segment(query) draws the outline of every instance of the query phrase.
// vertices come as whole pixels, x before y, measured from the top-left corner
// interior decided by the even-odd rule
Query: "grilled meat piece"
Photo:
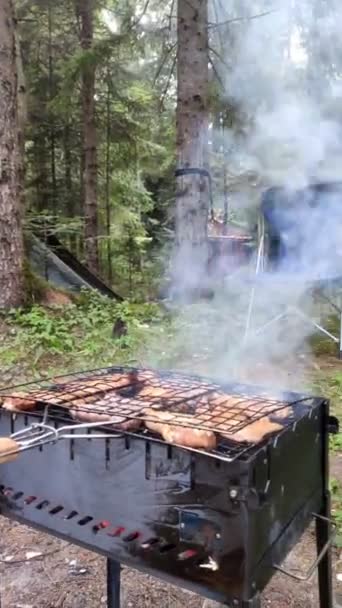
[[[155,372],[147,370],[138,371],[134,370],[77,378],[72,377],[56,379],[52,386],[27,393],[17,392],[4,398],[3,408],[13,411],[33,411],[39,406],[50,404],[67,410],[74,420],[84,423],[111,422],[116,430],[135,432],[141,428],[145,416],[145,426],[162,437],[169,443],[195,448],[214,449],[219,436],[230,441],[256,443],[261,441],[266,437],[284,428],[284,417],[289,416],[289,409],[279,409],[283,405],[277,401],[257,399],[240,395],[228,395],[224,391],[198,381],[175,384],[173,380],[160,376]],[[277,410],[276,418],[272,417],[272,412]]]
[[[166,442],[184,447],[212,450],[217,446],[217,440],[214,432],[199,429],[191,428],[194,424],[194,420],[182,415],[177,415],[177,422],[185,426],[178,426],[175,422],[175,415],[167,412],[163,412],[153,409],[146,409],[143,413],[147,419],[144,421],[147,428],[153,432],[160,435]]]
[[[224,395],[217,395],[213,400],[214,405],[209,409],[204,400],[200,400],[194,416],[187,416],[183,414],[159,411],[154,409],[144,410],[144,415],[151,419],[144,422],[147,428],[159,434],[167,441],[171,443],[177,443],[186,447],[199,447],[212,450],[210,437],[214,436],[216,446],[218,436],[236,442],[260,443],[268,436],[282,430],[285,426],[281,421],[290,415],[290,407],[276,414],[279,420],[272,420],[266,412],[264,417],[253,421],[252,417],[254,412],[252,405],[248,415],[244,410],[248,404],[247,400],[241,401],[241,397],[231,397]],[[200,429],[201,426],[213,431]],[[178,421],[182,426],[178,428],[177,423]],[[225,427],[230,429],[230,433],[226,431]],[[157,418],[156,422],[152,418]]]
[[[33,411],[36,407],[36,400],[29,398],[27,393],[21,392],[14,392],[11,396],[5,397],[2,404],[2,408],[11,411]]]
[[[39,404],[49,404],[67,408],[79,400],[85,400],[89,397],[94,396],[100,396],[111,391],[115,397],[115,391],[131,385],[134,374],[127,372],[119,375],[115,374],[84,379],[83,381],[78,379],[64,384],[56,383],[53,387],[30,392],[15,392],[11,395],[5,396],[2,405],[3,408],[11,411],[33,411]]]
[[[115,430],[126,432],[136,432],[142,427],[142,420],[138,418],[129,418],[111,413],[101,413],[99,404],[93,397],[92,401],[89,397],[87,401],[81,400],[74,402],[70,410],[69,410],[72,417],[77,421],[83,423],[106,423],[111,422]],[[112,408],[115,404],[114,400],[111,403]]]
[[[253,422],[249,424],[239,431],[235,433],[228,434],[222,433],[222,437],[234,441],[239,442],[258,443],[264,440],[268,436],[277,432],[278,432],[284,428],[281,424],[277,423],[271,421],[269,417],[265,416],[265,417],[257,421]]]

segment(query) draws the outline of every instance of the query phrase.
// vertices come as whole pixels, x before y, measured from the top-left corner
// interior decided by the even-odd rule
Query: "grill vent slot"
[[[7,497],[12,496],[10,495],[14,493],[14,489],[12,487],[8,487],[3,490],[3,494]]]
[[[151,538],[146,541],[142,543],[141,548],[146,550],[147,549],[151,548],[159,544],[160,540],[159,538]]]
[[[37,497],[35,496],[28,496],[24,501],[26,505],[30,505],[37,500]]]
[[[48,507],[50,503],[48,502],[50,501],[45,500],[41,502],[36,506],[37,511],[38,510],[42,510]]]
[[[55,507],[49,511],[51,515],[55,515],[59,513],[64,510],[64,507],[60,505]]]
[[[140,533],[136,531],[130,534],[123,538],[124,541],[130,543],[128,542],[133,542],[133,541],[138,539],[140,537]]]
[[[197,556],[198,552],[190,549],[183,552],[178,555],[178,560],[181,561],[185,561]]]
[[[113,537],[117,537],[121,536],[122,533],[125,532],[125,528],[123,527],[118,527],[113,530],[113,531],[108,533],[108,536]]]
[[[177,548],[175,544],[168,543],[170,544],[165,544],[163,545],[159,548],[159,552],[162,554],[168,553]]]
[[[84,517],[80,520],[78,521],[78,525],[83,526],[84,526],[93,521],[93,517],[89,516],[85,516],[87,517]]]
[[[111,526],[110,522],[106,521],[101,521],[101,522],[93,526],[93,532],[96,534],[102,530],[104,530],[110,527]]]
[[[78,514],[78,512],[76,511],[72,511],[64,518],[69,521],[70,520],[74,519]]]

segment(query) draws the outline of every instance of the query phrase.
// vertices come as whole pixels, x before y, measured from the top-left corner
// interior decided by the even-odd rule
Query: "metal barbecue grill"
[[[295,578],[302,578],[295,572],[288,572],[280,566],[311,521],[316,520],[318,557],[306,577],[319,567],[320,608],[333,608],[331,565],[332,526],[328,485],[328,433],[338,431],[338,422],[330,416],[327,400],[293,393],[270,395],[268,391],[236,384],[218,384],[206,379],[174,373],[122,368],[109,368],[12,388],[0,393],[0,400],[15,399],[14,405],[29,403],[30,411],[11,412],[0,408],[0,435],[10,440],[7,451],[0,450],[1,514],[108,556],[108,607],[120,607],[120,564],[125,564],[231,606],[243,608],[259,608],[261,593],[275,572],[280,570]],[[147,421],[146,407],[168,412],[168,424],[216,432],[218,440],[215,449],[209,450],[171,445],[142,425],[133,431],[118,429],[121,419]],[[235,436],[265,417],[281,425],[281,430],[267,435],[257,442],[236,440]]]

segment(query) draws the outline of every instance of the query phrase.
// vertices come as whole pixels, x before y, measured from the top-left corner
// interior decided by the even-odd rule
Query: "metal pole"
[[[317,553],[319,554],[329,539],[331,534],[331,525],[329,521],[331,518],[331,498],[329,488],[329,436],[327,428],[323,428],[322,438],[323,442],[322,449],[322,507],[321,512],[322,518],[316,518],[316,535]],[[320,563],[318,567],[319,603],[320,608],[334,608],[332,576],[332,551],[330,547]],[[323,421],[322,425],[326,425],[329,418],[329,402],[324,403]]]
[[[297,315],[309,324],[328,337],[336,343],[338,343],[339,339],[337,338],[327,330],[317,323],[312,319],[310,319],[307,315],[303,313],[298,309],[294,307],[290,307],[290,312]]]
[[[332,577],[332,552],[330,547],[322,559],[318,566],[319,602],[320,608],[334,608]],[[316,518],[316,533],[317,555],[321,552],[331,536],[331,524],[323,518]],[[329,492],[327,492],[324,501],[325,503],[321,513],[324,518],[331,518],[330,497]]]
[[[246,343],[249,335],[252,315],[254,304],[256,292],[256,281],[254,284],[251,293],[248,310],[245,331],[244,339],[243,343]],[[262,267],[264,251],[264,234],[261,237],[257,255],[256,267],[255,272],[255,277],[258,276]]]
[[[120,608],[120,598],[121,576],[121,565],[117,562],[111,559],[107,559],[107,608]]]

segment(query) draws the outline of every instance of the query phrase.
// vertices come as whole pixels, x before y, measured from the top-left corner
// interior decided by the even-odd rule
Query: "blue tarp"
[[[82,288],[95,289],[107,296],[114,299],[121,300],[123,299],[102,281],[103,280],[93,274],[82,264],[54,237],[48,237],[48,241],[44,242],[32,234],[29,240],[29,259],[32,270],[39,276],[55,285],[56,287],[69,290],[75,292],[79,292]]]
[[[267,190],[263,197],[261,208],[266,222],[270,245],[269,254],[270,260],[275,267],[291,271],[307,272],[311,268],[321,269],[319,274],[342,275],[342,183],[314,184],[307,188],[293,191],[283,188],[274,188]]]

